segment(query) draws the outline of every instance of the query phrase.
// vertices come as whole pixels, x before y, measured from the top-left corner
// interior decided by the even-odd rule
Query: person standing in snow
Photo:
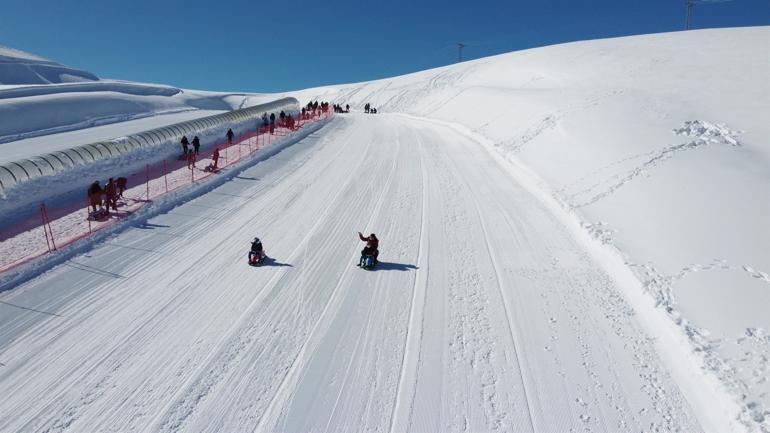
[[[199,152],[200,146],[200,142],[198,136],[194,136],[193,140],[192,141],[193,150],[196,156],[196,159]]]
[[[105,192],[106,200],[105,202],[108,212],[111,207],[115,211],[117,211],[117,193],[116,184],[113,179],[114,178],[109,178],[108,182],[104,189],[104,194]]]
[[[123,198],[123,194],[127,186],[127,178],[125,177],[119,177],[116,182],[116,184],[118,191],[118,197]]]
[[[184,134],[181,140],[181,144],[183,152],[183,156],[186,156],[188,152],[189,141],[185,135]]]
[[[275,129],[275,122],[276,116],[275,118],[275,113],[271,113],[269,117],[269,130],[270,134],[273,134]]]
[[[93,182],[87,191],[89,202],[94,212],[98,211],[97,210],[97,204],[101,209],[102,205],[102,201],[101,198],[103,191],[98,180]]]
[[[187,154],[187,165],[188,169],[192,169],[191,170],[195,168],[195,152],[191,151]]]
[[[228,129],[228,130],[226,134],[229,146],[230,145],[232,145],[232,141],[234,136],[232,129]]]
[[[213,161],[213,168],[215,171],[218,167],[218,162],[220,155],[220,153],[218,147],[214,150],[212,157]]]

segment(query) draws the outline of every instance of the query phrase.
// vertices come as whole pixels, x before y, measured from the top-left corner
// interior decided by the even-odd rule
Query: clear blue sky
[[[573,1],[551,0],[424,1],[316,0],[307,1],[201,0],[176,1],[158,0],[3,0],[0,10],[0,45],[21,49],[104,77],[159,83],[204,90],[267,92],[305,88],[326,84],[362,81],[397,75],[455,62],[457,57],[456,42],[468,43],[463,55],[467,59],[562,42],[618,36],[682,30],[685,17],[684,0],[613,0]],[[736,0],[727,2],[695,5],[692,28],[770,25],[770,0]]]

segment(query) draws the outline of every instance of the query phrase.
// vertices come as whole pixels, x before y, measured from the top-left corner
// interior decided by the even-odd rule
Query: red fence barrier
[[[305,112],[292,122],[276,120],[275,128],[264,125],[255,130],[234,138],[230,144],[225,139],[211,147],[212,151],[208,155],[201,153],[190,158],[167,159],[154,164],[147,164],[143,170],[125,175],[129,187],[119,196],[117,210],[111,210],[102,218],[92,218],[91,205],[87,200],[85,214],[80,202],[52,208],[41,202],[39,222],[31,218],[0,231],[0,274],[56,250],[63,247],[119,222],[156,198],[204,180],[273,143],[275,136],[286,136],[306,126],[332,116],[331,109]],[[220,160],[215,164],[213,159],[213,149],[219,149]]]

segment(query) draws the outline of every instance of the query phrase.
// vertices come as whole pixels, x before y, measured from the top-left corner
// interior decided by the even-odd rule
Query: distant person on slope
[[[251,243],[251,248],[249,254],[249,264],[255,264],[265,258],[265,254],[261,240],[256,236]]]
[[[228,142],[229,145],[232,145],[234,134],[232,130],[233,129],[228,129],[226,135]]]
[[[193,150],[196,156],[196,158],[199,153],[200,145],[200,141],[198,137],[199,136],[194,136],[193,140],[192,141]]]
[[[373,256],[376,264],[379,251],[378,250],[378,240],[375,234],[371,233],[368,237],[364,237],[361,232],[357,232],[361,241],[366,242],[366,246],[364,248],[361,252],[361,257],[358,266],[363,266],[364,262],[365,256]]]

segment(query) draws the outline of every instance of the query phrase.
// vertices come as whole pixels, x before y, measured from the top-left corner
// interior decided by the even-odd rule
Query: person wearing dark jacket
[[[234,134],[232,130],[233,129],[228,129],[228,130],[226,134],[228,140],[228,144],[232,145],[232,139],[233,141]]]
[[[111,177],[104,189],[104,193],[106,198],[105,202],[108,212],[111,207],[115,211],[117,211],[117,194],[116,183]]]
[[[193,140],[192,141],[193,150],[196,156],[199,154],[200,145],[200,141],[198,137],[199,136],[194,136]]]
[[[186,155],[188,152],[189,141],[188,141],[187,137],[183,135],[183,136],[181,139],[181,144],[183,152],[183,155]]]
[[[116,184],[118,191],[118,197],[122,198],[125,190],[127,186],[127,178],[125,177],[120,177],[116,179]]]
[[[378,240],[375,234],[371,233],[368,237],[364,237],[361,232],[357,232],[361,241],[366,242],[366,246],[364,248],[361,252],[361,257],[358,266],[363,266],[365,256],[374,256],[374,262],[377,263],[377,258],[379,253],[378,248]]]
[[[263,246],[260,239],[257,237],[255,237],[251,244],[251,248],[249,254],[250,262],[256,262],[265,257]]]
[[[92,206],[93,212],[97,212],[97,204],[100,208],[102,206],[102,202],[101,198],[103,191],[98,180],[92,183],[88,189],[87,193],[90,205]]]

